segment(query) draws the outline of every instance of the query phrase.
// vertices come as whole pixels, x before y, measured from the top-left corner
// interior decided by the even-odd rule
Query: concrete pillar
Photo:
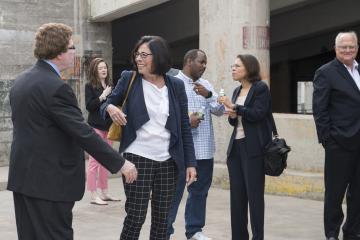
[[[231,76],[230,66],[238,54],[251,54],[257,57],[260,63],[262,78],[269,83],[269,0],[219,0],[215,1],[199,0],[200,32],[199,30],[200,48],[204,50],[208,57],[208,65],[204,77],[210,81],[214,86],[215,90],[219,91],[220,88],[224,88],[227,95],[231,96],[234,88],[239,84],[233,82]],[[217,151],[215,157],[215,161],[224,161],[226,157],[226,150],[230,136],[231,129],[227,122],[227,118],[223,117],[218,119],[214,116],[214,123],[217,145]]]

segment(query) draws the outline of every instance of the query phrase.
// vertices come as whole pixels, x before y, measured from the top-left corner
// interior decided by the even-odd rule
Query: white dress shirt
[[[351,68],[344,64],[346,68],[352,77],[360,91],[360,77],[358,69],[359,65],[356,60],[354,60],[353,67]]]

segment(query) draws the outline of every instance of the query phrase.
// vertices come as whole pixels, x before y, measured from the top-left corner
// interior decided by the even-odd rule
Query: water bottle
[[[219,96],[221,97],[225,96],[225,91],[222,87],[219,92]]]
[[[197,112],[198,119],[203,120],[204,120],[205,110],[205,106],[202,106]]]

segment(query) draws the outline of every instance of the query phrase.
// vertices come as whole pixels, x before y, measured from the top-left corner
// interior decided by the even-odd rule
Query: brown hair
[[[65,53],[68,49],[68,45],[72,35],[72,31],[71,27],[61,23],[48,23],[41,26],[36,32],[35,39],[34,56],[39,59],[53,59],[62,53]]]
[[[240,59],[246,70],[247,74],[246,79],[251,83],[262,80],[261,79],[260,74],[260,65],[258,61],[255,56],[248,54],[240,54],[236,57]]]
[[[105,79],[105,83],[107,86],[111,84],[108,65],[104,60],[103,58],[95,58],[90,62],[88,76],[90,84],[95,88],[100,88],[101,86],[101,84],[98,73],[98,66],[101,62],[105,63],[105,64],[107,68],[107,75]]]

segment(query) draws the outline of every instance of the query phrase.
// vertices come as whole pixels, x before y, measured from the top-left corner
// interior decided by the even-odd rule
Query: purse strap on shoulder
[[[269,113],[270,117],[270,121],[272,126],[272,132],[274,136],[274,137],[278,137],[278,134],[276,126],[272,112]]]
[[[122,106],[124,106],[127,100],[128,96],[129,93],[132,85],[135,79],[136,75],[136,71],[133,71],[132,74],[132,76],[128,86],[124,100],[122,104]]]

